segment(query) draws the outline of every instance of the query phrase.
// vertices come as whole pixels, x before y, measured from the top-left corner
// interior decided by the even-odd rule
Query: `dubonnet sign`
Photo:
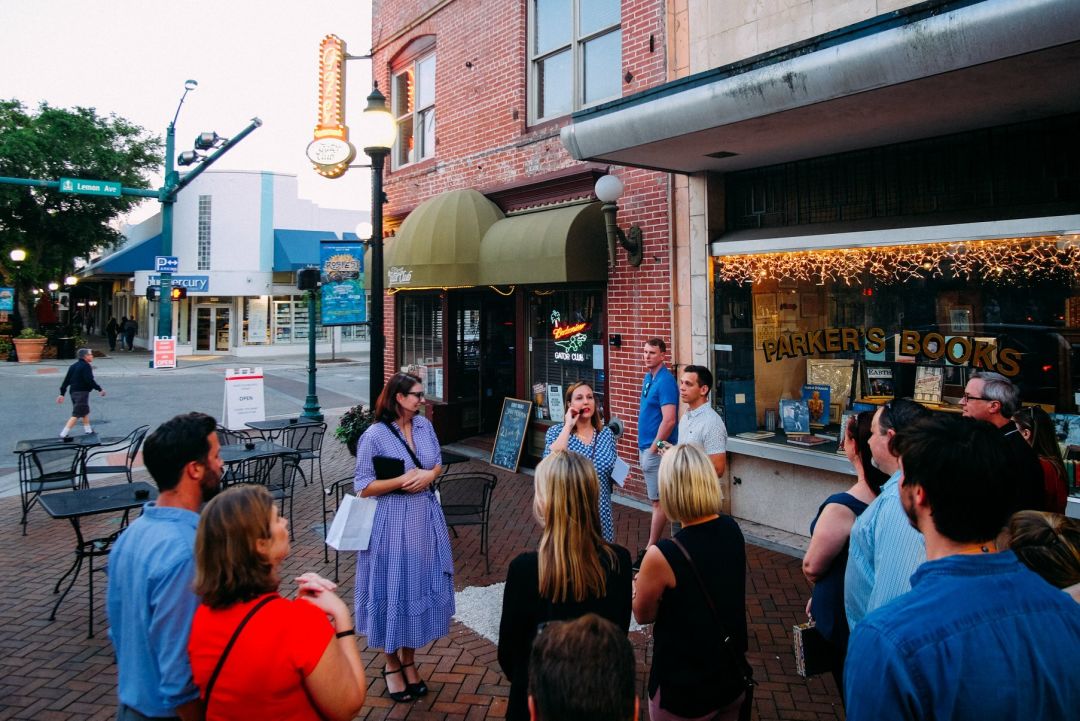
[[[344,123],[346,46],[344,41],[334,35],[327,35],[320,44],[319,101],[318,122],[314,134],[314,139],[307,148],[307,155],[320,175],[330,178],[337,178],[344,174],[357,152],[349,141],[349,131]]]

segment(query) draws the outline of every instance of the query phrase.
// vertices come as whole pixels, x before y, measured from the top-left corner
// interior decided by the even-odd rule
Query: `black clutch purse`
[[[823,673],[831,670],[833,652],[830,644],[816,627],[814,621],[793,626],[795,662],[798,674],[804,678]]]
[[[399,458],[377,455],[372,457],[372,461],[376,480],[386,480],[396,478],[402,476],[405,472],[404,461]]]

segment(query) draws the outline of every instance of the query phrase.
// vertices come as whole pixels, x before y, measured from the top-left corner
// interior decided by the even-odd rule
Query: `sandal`
[[[389,686],[387,683],[387,695],[394,701],[399,703],[404,702],[409,702],[415,699],[411,694],[412,688],[406,683],[406,689],[401,691],[393,692],[389,690]],[[394,674],[402,674],[403,681],[406,680],[404,675],[403,668],[399,667],[398,669],[392,670],[383,669],[382,676],[385,679]]]
[[[417,697],[422,697],[428,694],[429,690],[422,678],[416,683],[409,683],[406,677],[407,692]],[[401,668],[413,667],[415,663],[410,663],[408,664],[402,664]]]

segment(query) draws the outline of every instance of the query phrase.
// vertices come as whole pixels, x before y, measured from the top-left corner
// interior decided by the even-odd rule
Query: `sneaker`
[[[632,565],[632,569],[635,573],[639,571],[642,563],[648,549],[641,549],[636,559]]]

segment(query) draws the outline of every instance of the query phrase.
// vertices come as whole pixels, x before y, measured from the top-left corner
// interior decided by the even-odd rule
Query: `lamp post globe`
[[[384,385],[384,352],[385,348],[384,325],[383,220],[383,205],[386,201],[383,190],[383,171],[386,157],[390,151],[397,136],[395,121],[386,105],[385,96],[380,92],[376,83],[367,100],[367,106],[362,114],[360,131],[365,153],[371,158],[372,186],[371,232],[369,245],[371,252],[370,357],[370,378],[369,403],[373,407]]]
[[[25,250],[20,248],[17,248],[10,251],[9,256],[11,260],[15,263],[21,263],[25,261],[27,254]]]
[[[59,283],[58,283],[54,281],[48,283],[48,290],[54,292],[58,290],[59,290]]]
[[[78,278],[74,276],[67,276],[64,280],[64,284],[68,286],[75,286],[78,282]]]
[[[624,185],[621,179],[613,175],[603,175],[595,183],[594,191],[598,199],[604,203],[616,203],[622,195],[624,189]]]

